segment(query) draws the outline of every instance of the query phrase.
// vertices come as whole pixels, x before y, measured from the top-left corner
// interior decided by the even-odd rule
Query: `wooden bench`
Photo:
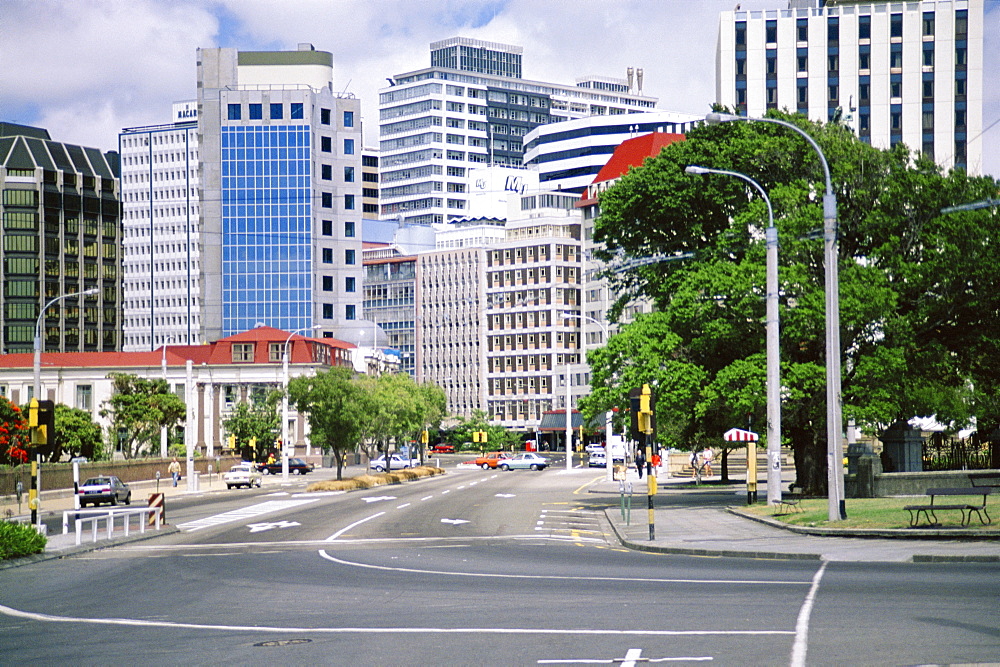
[[[975,512],[983,525],[991,523],[991,519],[986,511],[986,499],[993,491],[995,487],[987,486],[976,486],[960,488],[933,488],[927,490],[927,494],[930,498],[930,503],[922,505],[908,505],[902,508],[910,513],[910,526],[915,527],[919,526],[921,513],[929,526],[940,525],[936,516],[936,511],[943,510],[953,510],[960,511],[962,517],[961,526],[967,526],[971,521],[972,512]],[[982,496],[982,500],[980,504],[967,503],[935,504],[935,499],[943,496],[954,497]]]
[[[771,501],[774,508],[774,515],[778,515],[782,510],[786,509],[790,512],[805,512],[799,504],[802,497],[799,493],[790,492],[784,493],[780,499]]]

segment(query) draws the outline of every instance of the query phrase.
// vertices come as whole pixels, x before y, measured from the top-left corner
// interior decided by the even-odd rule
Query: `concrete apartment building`
[[[323,336],[350,339],[339,332],[351,329],[361,315],[362,290],[361,225],[362,212],[361,107],[354,95],[332,91],[333,55],[302,43],[296,51],[241,52],[230,48],[198,49],[198,124],[202,196],[201,231],[202,327],[206,341],[252,329],[260,322],[289,332],[320,325]]]
[[[205,341],[201,327],[201,291],[200,254],[202,242],[197,109],[196,101],[176,102],[172,110],[173,123],[124,129],[119,136],[122,171],[121,176],[123,239],[123,351],[140,351],[153,349],[163,344],[196,345]]]
[[[410,223],[431,224],[469,217],[470,169],[487,166],[522,167],[524,162],[524,137],[536,126],[591,115],[615,115],[654,109],[657,99],[641,95],[641,76],[630,80],[601,77],[583,77],[573,85],[538,82],[522,78],[522,47],[456,37],[431,44],[431,67],[392,76],[391,85],[380,90],[380,218],[399,218]]]
[[[864,141],[883,149],[901,142],[928,155],[945,167],[960,166],[975,174],[980,173],[982,153],[983,0],[935,0],[901,2],[886,0],[790,0],[787,9],[760,11],[729,11],[721,13],[717,55],[717,101],[742,114],[758,117],[771,108],[791,110],[823,122],[840,116]]]
[[[32,352],[39,315],[50,301],[59,299],[46,309],[41,324],[42,347],[51,351],[116,351],[121,349],[121,286],[119,170],[118,154],[52,140],[46,129],[0,122],[0,231],[2,254],[0,277],[4,287],[0,294],[0,349],[3,353]],[[94,295],[68,296],[93,289]]]

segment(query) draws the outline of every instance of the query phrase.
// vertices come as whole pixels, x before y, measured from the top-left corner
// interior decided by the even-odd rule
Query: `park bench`
[[[772,501],[774,511],[774,515],[778,515],[782,510],[786,509],[790,512],[805,512],[799,504],[803,494],[795,491],[796,488],[800,488],[797,484],[792,483],[789,488],[789,492],[783,493],[781,499]]]
[[[940,525],[936,516],[936,511],[951,510],[960,511],[962,517],[961,526],[967,526],[971,521],[972,512],[975,512],[983,525],[991,523],[991,519],[986,511],[986,499],[993,491],[995,487],[987,486],[975,486],[960,488],[932,488],[927,490],[927,494],[930,498],[930,504],[914,505],[908,505],[902,508],[910,513],[910,526],[915,527],[919,525],[921,513],[930,526]],[[947,504],[935,504],[935,499],[942,497],[970,497],[972,496],[981,496],[982,500],[978,505],[970,502]]]
[[[985,472],[983,473],[969,473],[968,475],[970,482],[973,487],[989,487],[1000,488],[1000,473],[992,472]]]

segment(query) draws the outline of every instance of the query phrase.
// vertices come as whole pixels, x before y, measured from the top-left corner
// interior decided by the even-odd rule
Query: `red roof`
[[[627,173],[631,168],[641,166],[648,158],[658,156],[663,147],[685,139],[685,135],[681,134],[655,132],[625,140],[617,147],[609,160],[596,176],[593,182],[581,196],[581,201],[577,204],[578,208],[598,203],[596,194],[602,189],[594,186],[615,181]]]

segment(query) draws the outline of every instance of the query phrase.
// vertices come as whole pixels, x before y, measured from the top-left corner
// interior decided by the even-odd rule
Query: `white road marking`
[[[442,518],[440,522],[444,523],[456,525],[464,524],[469,522],[468,520],[454,519]]]
[[[495,494],[495,497],[502,498],[511,498],[515,497],[515,494]]]
[[[325,540],[330,543],[335,540],[343,534],[354,527],[368,521],[376,518],[385,514],[385,512],[378,512],[378,513],[357,521],[338,531]]]
[[[378,496],[376,497],[365,497],[361,498],[367,503],[389,500],[394,500],[398,498],[391,496]]]
[[[450,492],[450,489],[446,489],[441,492],[443,494],[441,495],[446,494]]]
[[[315,502],[319,498],[305,498],[301,499],[270,501],[231,511],[178,525],[178,528],[186,532],[191,532],[204,528],[244,520],[268,513],[280,511]]]
[[[397,506],[396,509],[401,509],[407,507],[411,505],[411,503],[404,503],[402,504]]]
[[[293,527],[301,525],[299,522],[289,521],[281,521],[277,522],[262,523],[252,524],[248,524],[251,533],[261,532],[277,528],[281,529]]]
[[[795,638],[790,663],[792,667],[802,667],[806,664],[807,642],[809,623],[811,612],[821,579],[828,563],[824,562],[813,577],[810,589],[800,610],[796,624]]]
[[[434,497],[432,496],[426,496],[420,499],[421,501],[425,501],[430,499]]]
[[[199,630],[259,633],[263,632],[284,633],[351,634],[372,635],[395,634],[437,634],[474,635],[478,634],[507,635],[623,636],[758,636],[791,635],[791,631],[767,630],[695,630],[691,631],[588,629],[528,628],[444,628],[414,627],[322,627],[201,624],[170,621],[112,618],[90,618],[54,615],[23,611],[0,604],[0,613],[13,617],[43,622],[72,623],[134,627],[182,628]]]
[[[536,664],[621,664],[622,666],[634,667],[637,660],[646,663],[673,662],[702,661],[711,661],[714,659],[708,656],[690,657],[642,658],[642,649],[629,649],[624,658],[600,659],[546,659],[538,660]]]

